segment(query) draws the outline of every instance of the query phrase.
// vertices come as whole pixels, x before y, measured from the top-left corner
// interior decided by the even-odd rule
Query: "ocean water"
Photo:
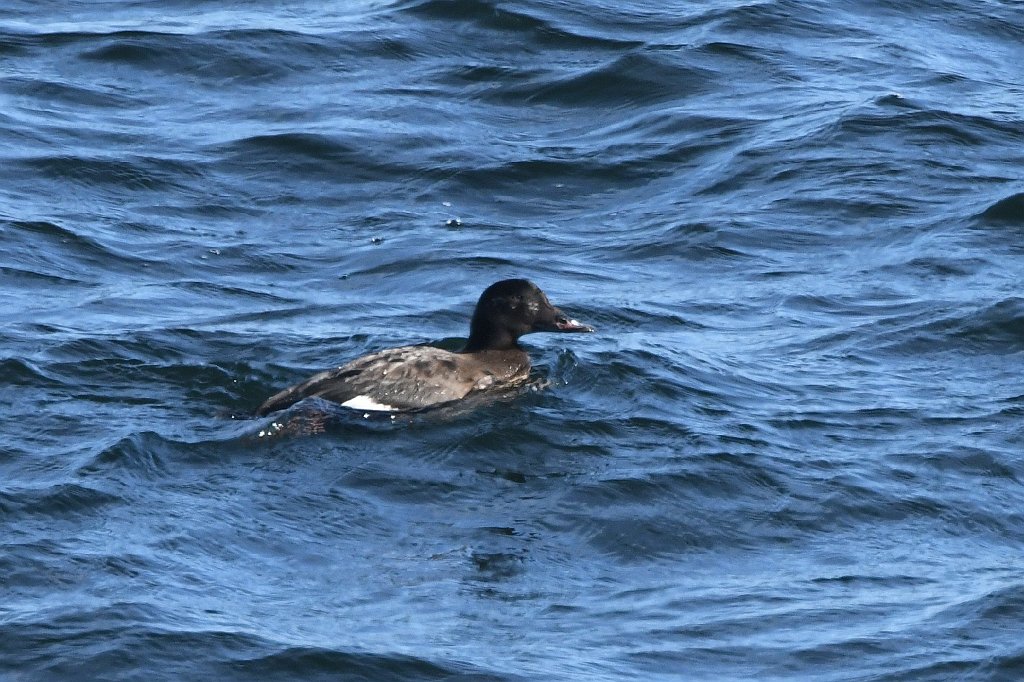
[[[9,1],[0,10],[0,407],[0,680],[1018,680],[1024,678],[1024,175],[1024,7],[1014,0],[673,1],[441,0],[310,2]],[[265,397],[314,372],[376,349],[415,342],[456,343],[484,286],[511,276],[529,277],[597,334],[527,336],[541,390],[464,413],[384,423],[355,416],[316,433],[258,437],[272,420],[249,416]]]

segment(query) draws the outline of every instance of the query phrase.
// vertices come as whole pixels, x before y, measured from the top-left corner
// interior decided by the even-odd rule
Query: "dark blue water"
[[[1024,292],[1024,9],[1012,0],[667,3],[456,0],[261,3],[13,0],[0,9],[0,407],[0,678],[15,680],[1016,680],[1024,678]],[[526,337],[544,390],[460,415],[392,424],[352,419],[315,436],[255,437],[270,421],[246,418],[267,396],[313,372],[381,347],[464,337],[473,302],[491,281],[524,275],[598,334]]]

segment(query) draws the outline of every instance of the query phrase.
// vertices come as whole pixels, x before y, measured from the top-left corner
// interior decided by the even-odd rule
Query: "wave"
[[[982,220],[995,223],[1019,224],[1024,224],[1024,193],[1017,193],[996,201],[977,216]]]
[[[194,165],[170,158],[136,157],[129,159],[110,159],[106,158],[60,155],[23,159],[18,164],[27,171],[49,179],[74,182],[93,187],[113,187],[120,191],[163,191],[186,188],[185,180],[193,181],[203,177]]]
[[[22,519],[27,515],[45,518],[67,518],[85,514],[91,514],[102,508],[122,501],[120,497],[97,488],[78,483],[63,483],[41,488],[11,488],[0,490],[0,509],[4,514],[17,515]]]
[[[164,72],[174,76],[187,72],[218,79],[233,78],[249,81],[271,80],[287,76],[292,72],[281,60],[282,56],[297,60],[324,60],[336,57],[329,38],[301,32],[276,29],[239,29],[235,30],[215,30],[189,33],[125,30],[82,32],[9,33],[0,35],[0,44],[25,56],[43,50],[67,50],[75,59],[112,65],[123,64],[136,69]]]
[[[101,258],[111,255],[110,251],[97,240],[70,228],[48,221],[26,221],[12,220],[3,222],[9,241],[24,239],[26,245],[34,250],[56,249],[61,247],[74,249],[84,256],[92,258]]]
[[[34,389],[42,389],[53,390],[66,388],[67,384],[54,376],[35,363],[22,358],[11,357],[0,360],[0,379],[5,385],[10,386],[30,387]]]
[[[398,6],[397,11],[420,18],[443,23],[451,29],[452,25],[471,24],[475,29],[507,34],[545,48],[607,50],[636,47],[640,45],[641,41],[622,38],[609,31],[586,33],[587,26],[583,23],[564,25],[544,17],[542,8],[534,7],[528,10],[522,6],[508,6],[488,0],[414,0]]]
[[[162,610],[148,604],[114,603],[108,606],[73,610],[68,608],[45,623],[19,622],[5,624],[0,631],[5,641],[5,659],[0,668],[12,672],[29,668],[54,679],[81,676],[91,677],[132,676],[142,666],[147,670],[146,677],[152,680],[174,680],[199,674],[220,680],[366,680],[470,680],[486,682],[521,679],[517,676],[497,673],[440,657],[431,659],[394,653],[288,644],[238,630],[190,629],[174,622],[164,623]]]
[[[542,78],[531,84],[502,86],[496,90],[498,102],[530,102],[567,107],[647,107],[693,95],[713,87],[715,73],[689,65],[671,55],[648,51],[632,53],[618,57],[605,64],[566,75],[558,74],[544,74]]]
[[[462,664],[403,655],[350,652],[312,647],[294,647],[243,661],[237,661],[226,666],[231,670],[244,675],[256,675],[263,679],[291,680],[300,677],[304,679],[400,680],[437,680],[494,682],[522,679],[515,675],[493,673]]]
[[[875,344],[881,349],[906,355],[939,352],[954,352],[965,355],[978,354],[1015,354],[1024,349],[1024,299],[1012,297],[983,306],[966,309],[937,309],[917,315],[913,318],[894,323],[883,323],[888,329],[872,335]]]
[[[47,101],[69,107],[83,107],[91,109],[114,109],[122,112],[139,106],[141,102],[137,93],[130,94],[114,86],[99,84],[74,83],[58,80],[49,80],[39,77],[30,78],[24,77],[15,77],[8,80],[7,85],[12,91],[22,96]]]

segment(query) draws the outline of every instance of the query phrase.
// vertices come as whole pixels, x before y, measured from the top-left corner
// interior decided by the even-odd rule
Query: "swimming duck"
[[[507,279],[492,284],[480,296],[471,319],[469,339],[461,350],[454,352],[426,345],[405,346],[384,350],[355,359],[339,367],[321,372],[270,397],[255,411],[258,417],[287,408],[304,398],[315,397],[359,411],[396,412],[419,410],[457,401],[479,392],[513,387],[526,381],[531,366],[528,354],[517,344],[520,337],[531,332],[593,332],[593,328],[570,318],[551,304],[541,289],[527,279]]]

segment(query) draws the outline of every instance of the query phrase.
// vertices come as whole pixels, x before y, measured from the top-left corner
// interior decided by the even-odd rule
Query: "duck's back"
[[[519,349],[503,351],[485,351],[474,353],[456,353],[429,346],[406,346],[387,350],[361,357],[337,368],[320,373],[271,397],[258,408],[257,415],[262,416],[285,408],[307,397],[318,397],[358,410],[405,411],[425,408],[464,398],[473,391],[482,390],[501,384],[514,384],[527,378],[530,366],[528,356]]]

